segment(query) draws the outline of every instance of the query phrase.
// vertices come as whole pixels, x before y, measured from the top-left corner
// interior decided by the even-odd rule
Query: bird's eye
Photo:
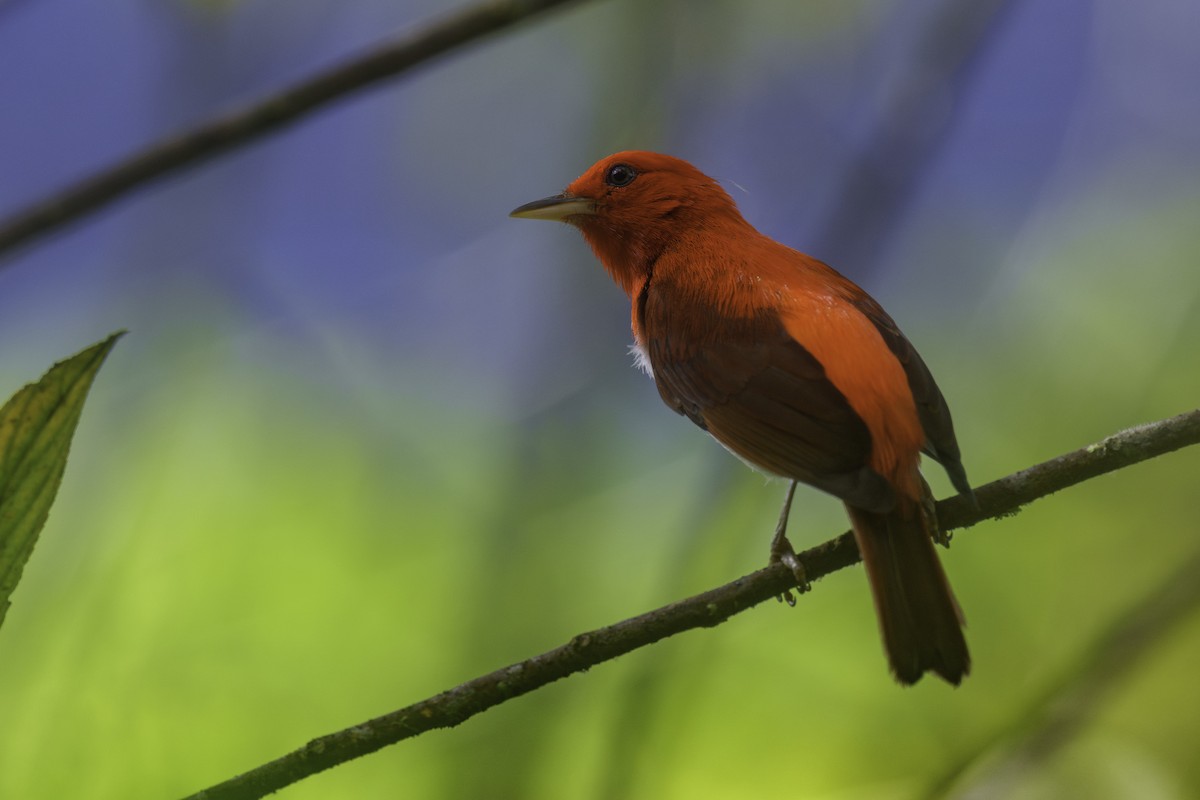
[[[634,168],[626,164],[616,164],[608,169],[605,176],[605,182],[609,185],[615,187],[622,187],[628,185],[636,178],[637,172]]]

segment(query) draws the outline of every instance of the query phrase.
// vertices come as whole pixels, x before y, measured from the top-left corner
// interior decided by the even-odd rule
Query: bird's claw
[[[922,483],[925,489],[920,509],[924,519],[926,529],[932,531],[932,537],[935,543],[949,549],[952,536],[951,532],[940,528],[937,517],[935,501],[927,483],[922,476]]]
[[[787,567],[791,572],[796,581],[796,590],[801,594],[806,593],[812,588],[807,576],[806,569],[787,540],[783,538],[772,550],[770,564],[780,563]],[[786,602],[789,606],[794,607],[796,600],[789,589],[777,598],[782,602]]]

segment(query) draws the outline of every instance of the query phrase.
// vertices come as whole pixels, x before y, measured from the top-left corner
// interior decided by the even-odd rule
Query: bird
[[[769,557],[792,568],[802,591],[808,587],[804,571],[785,533],[797,481],[829,493],[844,502],[870,585],[887,660],[895,680],[912,685],[930,671],[956,687],[970,671],[971,661],[963,631],[965,622],[933,543],[949,543],[938,527],[931,491],[919,469],[922,453],[941,463],[955,489],[974,502],[947,404],[925,362],[884,309],[860,287],[824,263],[754,229],[718,182],[681,158],[644,151],[622,151],[599,160],[558,194],[518,206],[510,217],[566,222],[579,230],[601,264],[630,300],[635,363],[652,377],[663,401],[753,468],[790,481]]]

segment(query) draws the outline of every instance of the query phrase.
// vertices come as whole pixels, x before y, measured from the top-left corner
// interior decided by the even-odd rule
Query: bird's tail
[[[939,560],[932,538],[938,530],[931,503],[923,504],[902,495],[896,508],[885,515],[847,506],[856,539],[870,583],[885,647],[893,674],[901,684],[913,684],[927,671],[933,671],[951,684],[958,685],[970,670],[970,658],[963,632],[964,619]]]

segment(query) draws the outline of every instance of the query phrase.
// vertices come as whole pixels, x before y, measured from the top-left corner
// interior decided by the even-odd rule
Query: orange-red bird
[[[578,227],[600,261],[632,301],[632,330],[639,364],[653,376],[663,401],[754,467],[792,480],[772,549],[772,560],[788,563],[803,581],[803,571],[783,533],[796,480],[844,500],[867,572],[891,669],[901,683],[912,684],[930,670],[956,686],[969,671],[970,659],[962,630],[963,618],[932,543],[940,540],[930,492],[918,469],[922,451],[941,463],[958,491],[971,495],[946,402],[926,365],[886,312],[862,289],[825,264],[762,235],[742,217],[731,197],[713,180],[682,159],[629,150],[598,161],[560,194],[517,207],[511,216],[564,221]]]

